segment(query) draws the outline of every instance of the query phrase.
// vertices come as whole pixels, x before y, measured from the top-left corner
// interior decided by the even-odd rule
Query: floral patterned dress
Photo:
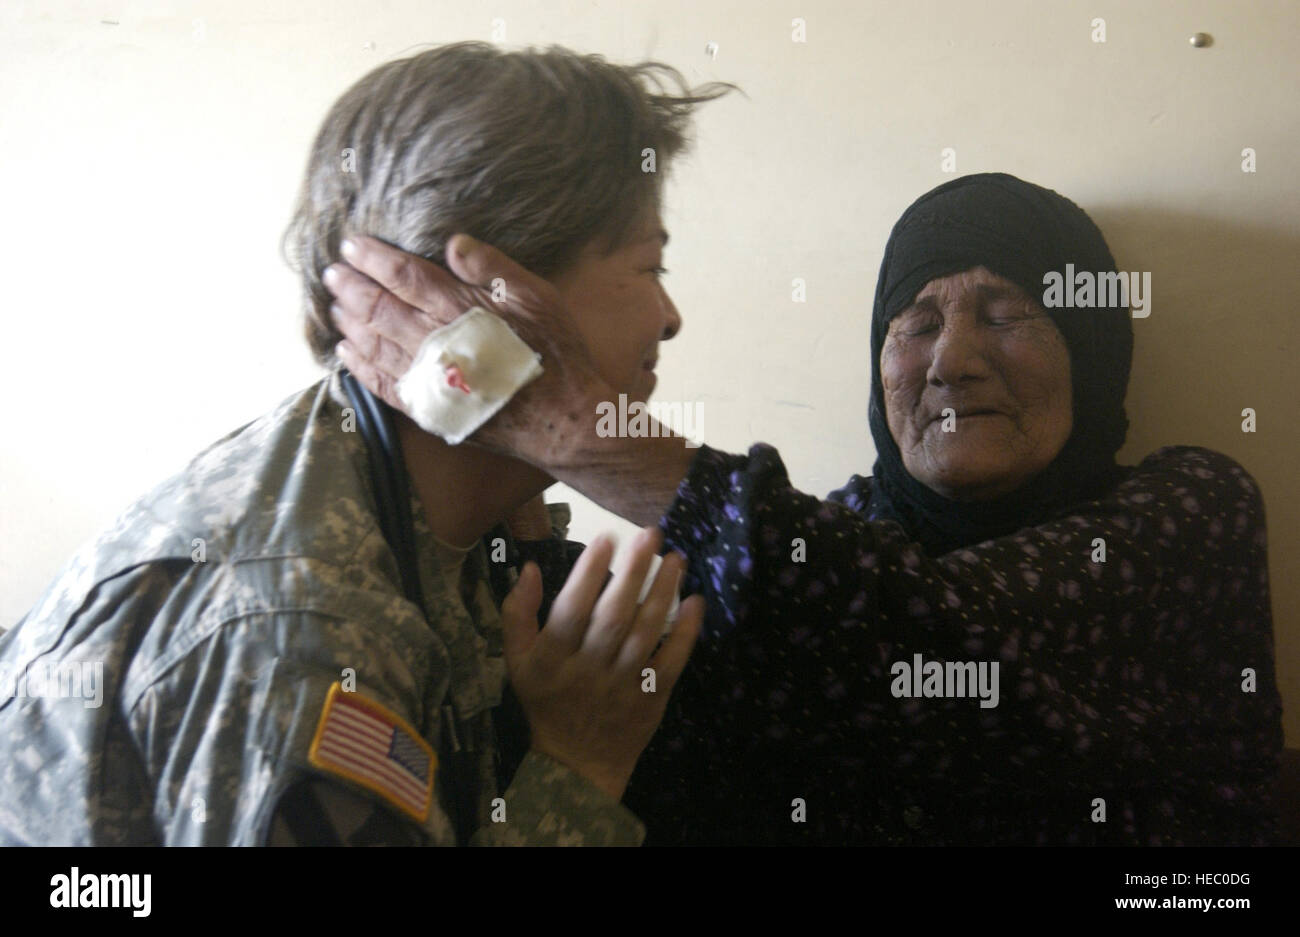
[[[871,479],[857,476],[824,501],[793,489],[776,449],[758,443],[743,457],[702,447],[663,521],[667,544],[690,558],[685,590],[704,594],[710,606],[704,632],[657,735],[638,767],[625,802],[648,825],[648,843],[1101,844],[1248,844],[1269,842],[1275,831],[1271,792],[1282,742],[1280,698],[1275,684],[1264,511],[1258,485],[1240,465],[1222,454],[1195,447],[1164,447],[1146,458],[1104,497],[1072,506],[1032,528],[930,557],[894,522],[871,518]],[[898,666],[922,661],[998,664],[998,700],[910,693]]]

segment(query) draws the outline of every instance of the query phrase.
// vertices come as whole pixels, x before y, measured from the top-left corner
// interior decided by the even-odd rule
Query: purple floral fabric
[[[704,594],[710,606],[704,634],[628,791],[627,804],[648,826],[650,843],[1265,843],[1274,835],[1271,792],[1282,741],[1280,700],[1275,683],[1263,504],[1257,484],[1241,466],[1222,454],[1195,447],[1166,447],[1150,455],[1105,497],[1073,506],[1037,526],[938,556],[926,556],[897,523],[869,518],[871,479],[857,476],[824,501],[793,489],[776,449],[758,443],[743,457],[702,447],[662,524],[668,545],[690,558],[685,590]],[[973,698],[898,696],[893,667],[925,661],[998,663],[999,699],[992,708]]]

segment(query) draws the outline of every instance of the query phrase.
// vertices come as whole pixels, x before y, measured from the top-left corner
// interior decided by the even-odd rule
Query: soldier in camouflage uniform
[[[55,696],[10,696],[0,702],[0,843],[21,844],[455,843],[453,766],[468,774],[474,843],[638,843],[645,832],[632,814],[573,770],[536,751],[524,755],[508,789],[498,786],[499,758],[492,713],[502,701],[505,674],[501,629],[486,572],[501,526],[466,559],[465,602],[438,566],[447,549],[433,538],[417,495],[411,493],[420,577],[429,622],[399,593],[393,556],[378,529],[364,441],[344,429],[347,403],[337,372],[199,454],[184,470],[126,509],[107,531],[80,550],[20,624],[0,637],[0,667],[11,675],[55,662],[103,662],[102,706]],[[398,714],[432,748],[433,797],[412,804],[385,785],[359,783],[309,755],[333,684],[345,691],[354,673],[353,694]],[[555,511],[559,540],[519,545],[521,556],[540,562],[544,582],[555,584],[577,546],[563,543],[564,511]]]
[[[651,218],[657,245],[658,175],[640,169],[643,144],[658,151],[660,172],[681,147],[690,97],[650,96],[640,68],[626,69],[561,51],[506,54],[480,43],[444,47],[377,68],[337,102],[317,137],[294,224],[287,237],[308,298],[308,340],[330,376],[209,447],[179,473],[128,508],[106,532],[80,550],[20,623],[0,638],[0,677],[90,662],[103,666],[98,706],[16,680],[0,701],[0,844],[263,844],[640,843],[645,830],[618,801],[632,765],[597,771],[583,753],[628,746],[633,764],[658,720],[703,615],[700,605],[685,606],[679,629],[649,661],[662,661],[656,701],[644,703],[623,732],[608,724],[623,711],[551,682],[564,660],[552,648],[548,672],[539,649],[566,640],[570,662],[604,639],[621,656],[649,633],[645,621],[662,621],[681,563],[668,559],[645,605],[635,603],[654,546],[644,537],[592,613],[611,549],[605,543],[579,583],[554,594],[575,555],[560,511],[552,540],[516,545],[502,524],[466,552],[439,539],[417,489],[437,497],[438,479],[416,478],[410,494],[423,613],[403,594],[396,555],[382,533],[366,443],[350,429],[322,276],[348,230],[365,230],[425,256],[437,256],[452,231],[470,229],[497,238],[541,270],[570,271],[588,244],[616,245],[628,219]],[[674,311],[639,259],[634,290],[652,300],[649,313],[619,329],[592,329],[596,363],[616,372],[630,359],[641,382],[643,341],[671,337]],[[559,625],[553,614],[534,645],[510,657],[503,601],[525,558],[542,569],[537,604],[568,603]],[[592,683],[606,686],[608,673],[642,671],[619,656],[591,666]],[[561,120],[573,100],[589,103],[583,123]],[[338,154],[349,147],[360,153],[360,167],[339,167]],[[475,200],[476,184],[499,196]],[[591,733],[600,723],[611,746]]]

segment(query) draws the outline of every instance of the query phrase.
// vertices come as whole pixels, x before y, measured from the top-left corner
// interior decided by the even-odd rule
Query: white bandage
[[[502,319],[482,307],[473,307],[452,323],[427,335],[410,368],[396,386],[406,412],[421,428],[457,446],[505,406],[517,391],[543,373],[540,358]]]

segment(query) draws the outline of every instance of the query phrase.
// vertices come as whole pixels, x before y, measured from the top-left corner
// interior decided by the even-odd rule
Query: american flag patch
[[[344,777],[374,792],[418,821],[424,822],[428,815],[437,760],[432,749],[412,726],[386,707],[355,692],[344,692],[339,681],[331,686],[309,753],[309,762],[321,769]]]

